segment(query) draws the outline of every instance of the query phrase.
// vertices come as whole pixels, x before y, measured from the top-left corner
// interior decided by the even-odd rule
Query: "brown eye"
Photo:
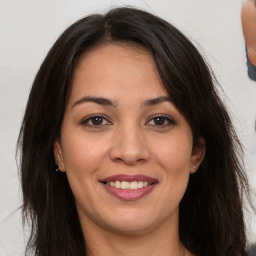
[[[102,125],[104,120],[102,117],[94,117],[92,118],[91,119],[91,123],[94,125]]]
[[[107,125],[111,123],[104,117],[102,116],[92,116],[88,118],[83,121],[82,120],[82,125],[89,126],[93,127]]]
[[[153,119],[154,124],[157,125],[164,125],[166,121],[166,118],[162,117],[157,117]]]
[[[175,124],[175,123],[170,117],[164,116],[156,116],[154,117],[147,122],[148,125],[155,126],[166,127],[166,126]]]

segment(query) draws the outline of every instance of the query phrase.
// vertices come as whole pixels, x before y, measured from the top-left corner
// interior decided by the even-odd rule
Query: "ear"
[[[65,168],[63,158],[61,147],[59,140],[56,139],[54,143],[54,154],[55,162],[58,167],[59,170],[63,172],[65,172]]]
[[[191,160],[191,164],[190,173],[195,173],[199,167],[204,158],[205,155],[206,145],[204,138],[200,137],[194,141],[194,143],[192,151]]]

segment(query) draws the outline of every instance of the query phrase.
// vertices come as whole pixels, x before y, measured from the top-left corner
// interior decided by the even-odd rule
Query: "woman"
[[[242,209],[242,192],[248,185],[238,154],[239,144],[226,110],[216,92],[210,70],[199,53],[187,38],[173,26],[152,14],[132,8],[116,8],[103,15],[98,14],[86,17],[73,24],[61,35],[48,54],[36,76],[29,98],[18,142],[21,150],[21,175],[24,205],[22,210],[33,226],[27,250],[36,255],[105,255],[177,255],[208,255],[247,255],[245,232]]]

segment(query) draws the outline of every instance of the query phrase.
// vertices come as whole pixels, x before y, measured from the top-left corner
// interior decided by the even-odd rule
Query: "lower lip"
[[[143,197],[152,191],[156,184],[152,184],[148,186],[134,190],[128,189],[123,189],[112,187],[106,184],[102,183],[102,184],[109,193],[115,196],[120,199],[128,201],[131,201],[139,199]]]

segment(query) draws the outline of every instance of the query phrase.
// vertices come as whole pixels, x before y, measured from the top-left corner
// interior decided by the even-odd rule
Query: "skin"
[[[173,103],[167,100],[160,103],[151,105],[145,104],[148,100],[168,95],[160,80],[151,56],[144,48],[136,45],[119,45],[109,44],[92,50],[83,55],[75,70],[71,93],[63,119],[60,139],[55,142],[54,151],[56,162],[59,166],[61,171],[66,172],[75,200],[86,244],[87,255],[100,256],[127,256],[193,255],[182,246],[179,240],[178,228],[179,204],[185,192],[190,174],[196,171],[204,156],[205,146],[194,147],[192,131],[188,123],[179,112]],[[99,180],[117,174],[142,174],[158,179],[158,183],[150,193],[140,199],[132,201],[124,201],[108,193]],[[95,102],[79,100],[87,96],[107,98],[113,105],[104,105]],[[99,123],[89,117],[96,114],[104,116]],[[155,116],[164,116],[159,124]]]
[[[249,61],[255,66],[256,66],[256,7],[253,1],[244,1],[242,7],[241,13],[241,17],[243,33],[245,41],[247,48]]]

